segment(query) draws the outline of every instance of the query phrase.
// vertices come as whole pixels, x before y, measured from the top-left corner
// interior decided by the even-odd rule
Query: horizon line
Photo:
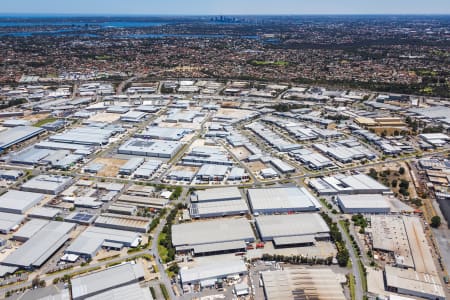
[[[33,16],[71,16],[75,17],[79,16],[102,17],[112,17],[110,16],[119,17],[188,17],[223,16],[258,16],[262,17],[291,16],[362,16],[450,16],[450,13],[308,13],[300,14],[302,13],[285,14],[281,13],[277,14],[229,14],[206,13],[202,14],[172,14],[168,13],[152,14],[126,13],[77,13],[12,13],[6,12],[4,13],[0,12],[0,17]]]

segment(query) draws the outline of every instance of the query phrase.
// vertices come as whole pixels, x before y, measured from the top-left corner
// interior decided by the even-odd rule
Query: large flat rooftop
[[[247,192],[250,205],[251,205],[253,212],[264,213],[284,212],[293,211],[311,211],[320,209],[321,205],[307,189],[294,187],[284,187],[280,188],[250,189]]]
[[[254,235],[252,229],[248,220],[244,218],[239,218],[235,219],[222,219],[206,221],[198,221],[189,223],[177,224],[172,226],[172,241],[174,246],[193,245],[215,243],[234,241],[250,241],[254,240]]]

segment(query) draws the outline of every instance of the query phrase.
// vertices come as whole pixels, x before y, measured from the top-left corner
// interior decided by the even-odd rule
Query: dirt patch
[[[263,163],[259,161],[257,161],[253,162],[247,163],[247,165],[252,172],[258,172],[263,169],[267,168],[267,166]]]
[[[121,166],[123,166],[127,161],[127,160],[115,158],[97,158],[92,162],[102,164],[105,166],[98,172],[97,176],[113,177],[117,176],[119,170]]]

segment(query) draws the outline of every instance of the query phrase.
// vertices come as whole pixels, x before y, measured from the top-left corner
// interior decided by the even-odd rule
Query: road
[[[346,247],[349,253],[349,255],[352,265],[352,270],[351,275],[354,275],[356,284],[355,289],[355,296],[357,300],[362,299],[364,294],[363,287],[361,280],[361,276],[358,264],[358,260],[359,258],[356,254],[353,248],[352,243],[349,238],[345,230],[339,222],[339,215],[332,213],[330,209],[323,204],[322,210],[328,214],[332,220],[332,221],[337,223],[339,230],[341,234]]]

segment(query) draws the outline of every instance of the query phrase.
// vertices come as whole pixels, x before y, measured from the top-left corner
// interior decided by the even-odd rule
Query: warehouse
[[[372,246],[374,250],[392,253],[395,259],[395,265],[404,268],[414,268],[414,260],[411,254],[407,233],[401,216],[374,215],[370,217],[371,224],[371,228],[370,232],[372,240]]]
[[[430,133],[428,134],[420,134],[419,137],[427,143],[428,143],[436,147],[441,147],[445,145],[449,140],[450,142],[450,138],[448,135],[441,133]]]
[[[191,284],[199,284],[202,288],[214,286],[216,282],[220,280],[224,280],[230,277],[241,276],[248,274],[248,271],[244,261],[237,257],[232,259],[231,258],[223,259],[214,259],[214,261],[209,261],[188,269],[180,269],[180,275],[181,281],[183,285]]]
[[[134,136],[138,138],[151,139],[156,139],[163,140],[178,141],[182,139],[185,135],[189,134],[193,130],[181,128],[161,127],[152,126],[147,128],[144,132],[143,132]]]
[[[132,122],[137,123],[142,121],[147,115],[147,113],[139,111],[130,111],[120,116],[120,120],[124,122]]]
[[[31,208],[38,204],[42,200],[44,199],[45,195],[38,193],[26,192],[14,190],[9,190],[4,194],[0,196],[0,212],[3,212],[19,214],[23,214]]]
[[[24,174],[22,171],[18,170],[0,170],[0,179],[12,181],[17,181],[20,177],[24,175]]]
[[[137,212],[137,207],[133,205],[115,204],[113,204],[108,207],[107,211],[114,214],[130,215],[135,215]]]
[[[117,128],[100,128],[92,126],[87,126],[85,127],[81,127],[69,130],[63,133],[57,134],[49,137],[49,140],[53,142],[68,143],[96,146],[106,145],[109,141],[109,138],[117,132]]]
[[[359,214],[357,213],[366,214],[387,214],[391,212],[391,207],[385,196],[378,194],[361,194],[357,195],[337,195],[337,201],[339,206],[343,213],[354,214]]]
[[[21,186],[21,190],[31,192],[42,193],[56,195],[63,191],[73,183],[73,178],[68,176],[52,175],[39,175],[34,177],[26,182]]]
[[[134,174],[135,179],[136,178],[143,178],[148,179],[152,177],[162,164],[162,161],[158,160],[147,160],[149,161],[145,161],[142,165],[138,167]]]
[[[318,178],[314,178],[309,181],[309,186],[315,190],[321,195],[353,194],[364,194],[387,193],[391,193],[391,190],[387,187],[381,184],[372,178],[365,174],[350,175],[338,174],[338,175],[326,177]]]
[[[38,164],[42,160],[54,153],[54,151],[53,150],[45,149],[39,149],[32,146],[24,149],[20,151],[15,153],[11,157],[11,162],[15,164],[34,165]]]
[[[192,202],[208,202],[217,201],[234,200],[238,200],[242,199],[241,193],[237,187],[226,187],[222,188],[216,188],[203,190],[199,190],[192,194],[191,199]]]
[[[195,172],[184,170],[173,170],[167,175],[167,179],[170,180],[180,181],[191,182],[195,176]]]
[[[101,247],[116,250],[120,250],[124,247],[137,247],[141,241],[138,233],[134,232],[98,227],[89,227],[77,237],[65,251],[66,254],[73,254],[88,258],[92,258],[96,256]]]
[[[75,223],[83,225],[89,225],[93,223],[96,218],[96,215],[90,214],[89,213],[73,212],[64,218],[64,221],[68,222]]]
[[[262,240],[265,241],[272,241],[276,247],[310,246],[321,240],[329,240],[329,233],[330,231],[327,225],[320,215],[316,213],[304,213],[302,214],[278,215],[269,215],[256,217],[256,226]]]
[[[52,142],[48,141],[43,141],[38,143],[37,143],[33,146],[38,149],[60,150],[67,150],[74,151],[74,154],[82,154],[87,155],[91,154],[94,150],[94,146],[76,144],[70,143]]]
[[[183,144],[179,142],[175,141],[149,140],[139,139],[133,138],[123,144],[118,150],[118,154],[123,154],[144,156],[155,157],[168,158],[172,158],[181,148]]]
[[[1,213],[0,211],[0,232],[3,234],[7,234],[12,231],[19,227],[20,224],[24,221],[25,217],[24,215],[7,213]]]
[[[247,194],[248,198],[253,214],[264,214],[285,213],[291,212],[314,211],[318,211],[322,206],[306,188],[290,187],[283,187],[279,188],[255,189],[248,189]]]
[[[95,226],[100,227],[115,229],[129,231],[146,233],[149,229],[150,223],[151,220],[149,218],[133,216],[129,216],[109,213],[104,213],[99,216],[94,222]]]
[[[18,231],[13,234],[12,239],[22,242],[26,241],[32,237],[43,228],[50,223],[50,221],[39,219],[33,219],[25,223],[25,225],[21,227]]]
[[[347,299],[344,293],[343,285],[346,281],[345,276],[339,274],[328,268],[289,268],[289,269],[261,272],[261,277],[264,287],[264,294],[267,300],[276,300],[281,299],[285,300],[306,299],[324,299],[343,300]]]
[[[37,127],[29,126],[19,126],[0,132],[0,153],[12,146],[32,138],[41,134],[45,132],[45,130],[41,128]]]
[[[270,161],[271,164],[279,171],[283,174],[291,173],[295,173],[296,169],[290,165],[277,158],[272,158]]]
[[[196,255],[245,251],[245,242],[254,242],[255,238],[251,227],[247,219],[240,218],[238,219],[222,219],[207,221],[189,223],[177,224],[172,226],[172,243],[178,252],[192,252]]]
[[[140,208],[148,208],[161,209],[165,207],[168,203],[170,201],[167,199],[161,198],[157,198],[146,196],[137,196],[131,195],[123,194],[118,197],[116,204],[125,204],[134,205]]]
[[[144,271],[141,264],[134,264],[130,262],[114,266],[106,269],[71,279],[72,296],[73,300],[96,299],[100,300],[105,299],[151,300],[153,299],[148,288],[140,288],[138,284],[140,281],[144,280]]]
[[[233,167],[230,172],[227,179],[229,180],[227,181],[245,181],[249,180],[250,177],[249,176],[243,168]]]
[[[66,241],[70,239],[70,233],[74,228],[75,225],[70,223],[51,221],[31,237],[15,251],[5,258],[1,263],[2,265],[19,267],[28,269],[42,266],[57,250],[63,246]]]
[[[238,200],[226,200],[222,201],[200,202],[196,203],[196,202],[191,203],[190,208],[190,212],[191,218],[199,218],[220,217],[236,215],[244,215],[249,213],[249,209],[244,199],[240,199]]]
[[[124,175],[130,175],[144,162],[144,158],[139,157],[135,157],[130,159],[124,164],[124,165],[120,167],[119,172],[119,174]]]
[[[444,288],[441,284],[440,278],[436,275],[423,273],[418,272],[412,269],[405,269],[392,267],[387,265],[384,273],[386,286],[387,290],[393,291],[402,294],[411,295],[411,296],[434,300],[442,300],[446,299]]]
[[[321,154],[305,149],[300,149],[293,152],[292,152],[295,158],[301,162],[307,165],[307,167],[313,170],[320,170],[324,168],[333,166],[333,162],[328,158]]]
[[[29,213],[28,212],[28,217],[33,218],[37,218],[46,219],[50,220],[55,218],[60,212],[60,210],[56,208],[44,207],[38,207],[31,209]]]
[[[216,165],[204,164],[197,173],[196,176],[197,180],[204,181],[223,181],[225,178],[229,168],[228,166],[220,165]]]

